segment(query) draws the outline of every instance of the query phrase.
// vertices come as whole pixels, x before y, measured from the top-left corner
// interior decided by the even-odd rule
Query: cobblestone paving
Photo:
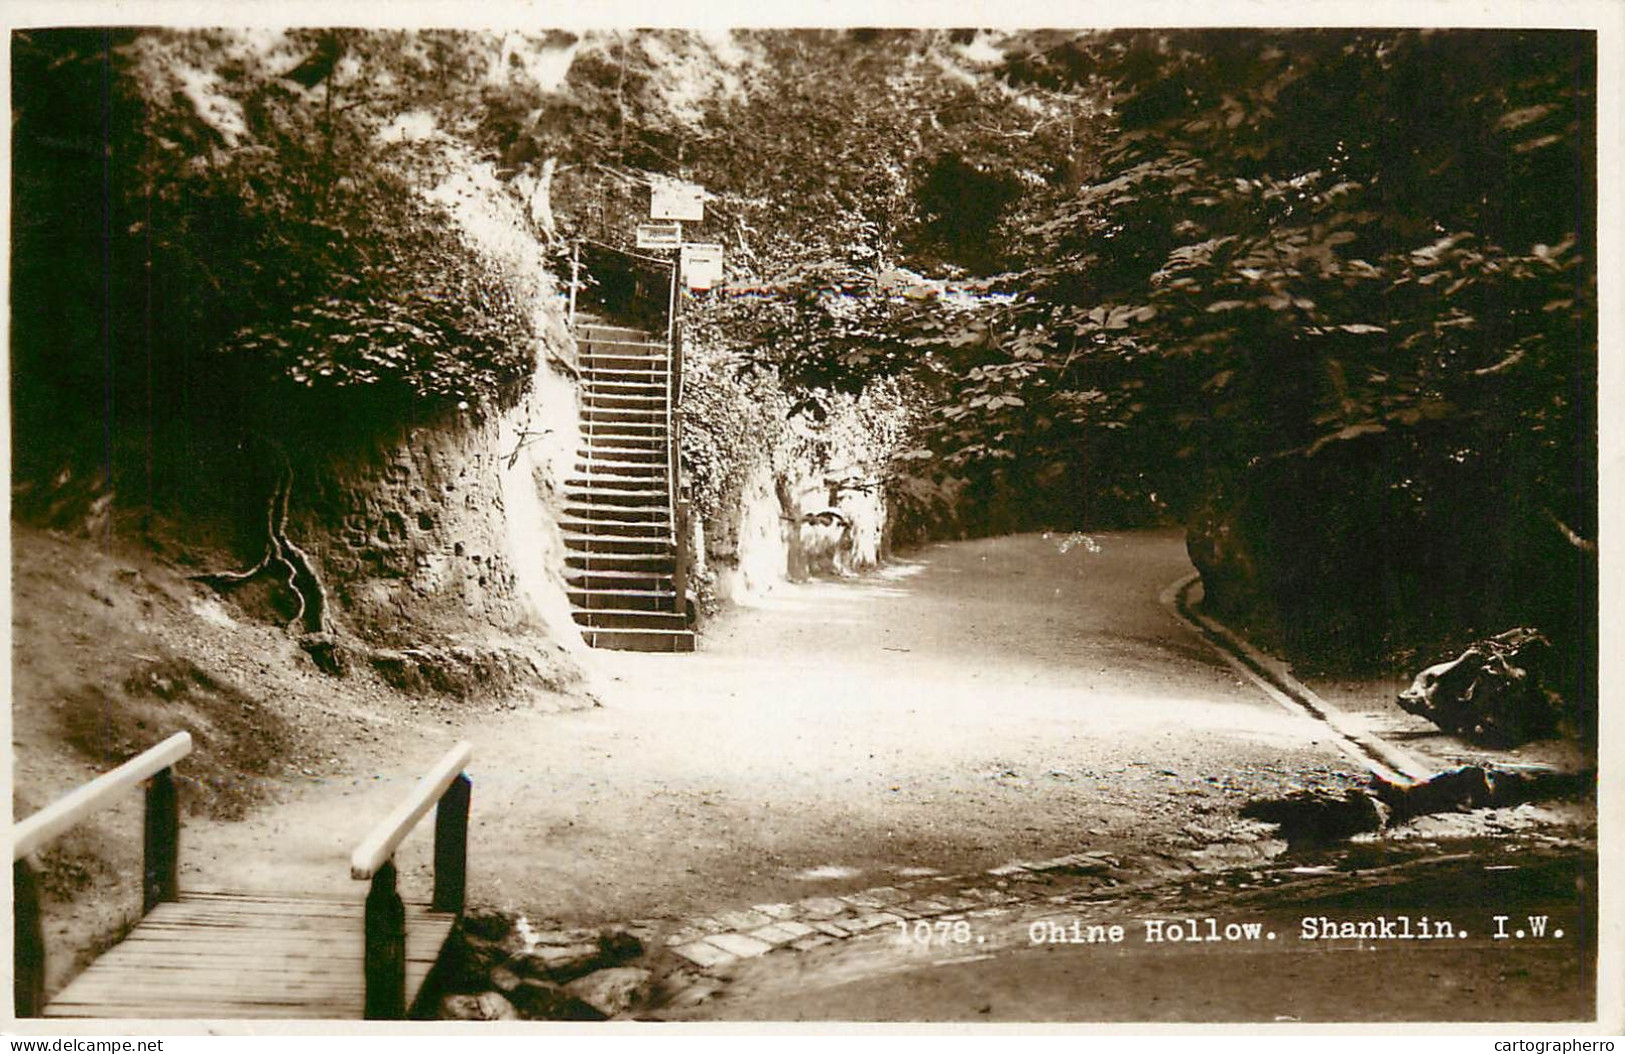
[[[980,874],[924,876],[835,896],[812,896],[792,902],[753,905],[749,908],[683,920],[663,935],[664,948],[677,958],[680,969],[715,976],[741,961],[767,955],[810,951],[840,941],[894,931],[887,928],[922,920],[945,924],[972,919],[991,923],[1035,902],[1072,903],[1092,895],[1119,892],[1138,885],[1205,870],[1200,863],[1165,855],[1126,860],[1105,854],[1077,853],[1036,861],[1016,861]],[[1261,863],[1282,852],[1285,844],[1268,837],[1268,827],[1242,824],[1233,831],[1226,866],[1245,860]]]

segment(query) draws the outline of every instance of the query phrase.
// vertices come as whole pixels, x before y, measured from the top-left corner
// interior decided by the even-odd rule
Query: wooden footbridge
[[[409,796],[362,841],[348,861],[352,879],[371,882],[365,896],[336,897],[294,893],[180,890],[178,879],[179,819],[173,769],[192,749],[191,736],[182,732],[71,793],[13,827],[15,1004],[17,1017],[191,1019],[269,1018],[400,1019],[408,1014],[464,905],[470,782],[464,771],[472,752],[467,742],[457,744],[419,781]],[[45,958],[38,883],[28,855],[143,781],[146,786],[142,918],[132,931],[51,999],[44,998]],[[431,807],[435,808],[434,889],[428,902],[404,902],[396,888],[395,850]]]

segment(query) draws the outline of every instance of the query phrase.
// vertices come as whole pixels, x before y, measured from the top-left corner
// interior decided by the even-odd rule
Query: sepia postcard
[[[459,1035],[1024,1029],[1352,1030],[1585,1040],[1622,1026],[1617,801],[1599,775],[1616,764],[1617,567],[1603,557],[1618,491],[1618,290],[1620,8],[1606,5],[880,6],[224,5],[143,3],[8,8],[9,697],[14,1009],[8,1036]]]

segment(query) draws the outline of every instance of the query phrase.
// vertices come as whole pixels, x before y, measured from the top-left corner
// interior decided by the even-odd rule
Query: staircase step
[[[601,420],[614,420],[615,418],[602,416],[607,414],[624,413],[643,416],[631,416],[624,420],[654,420],[664,423],[668,401],[663,397],[654,398],[648,397],[609,395],[596,395],[585,392],[581,399],[581,409],[584,416],[596,416]]]
[[[619,553],[670,556],[675,548],[666,535],[641,537],[574,531],[564,531],[563,537],[567,546],[573,550],[597,553]]]
[[[656,412],[664,417],[668,402],[664,395],[628,395],[616,393],[596,393],[588,391],[583,393],[580,404],[585,409],[613,409]]]
[[[583,639],[592,647],[614,650],[653,652],[685,653],[695,651],[695,637],[691,630],[643,629],[600,629],[582,628]]]
[[[583,352],[578,358],[577,367],[593,375],[599,371],[650,371],[665,375],[668,371],[667,359],[662,356],[641,356],[618,353],[603,353]]]
[[[589,404],[582,407],[581,418],[584,423],[599,425],[609,424],[642,426],[647,429],[664,431],[666,427],[666,415],[664,410],[634,409],[629,408],[596,406]]]
[[[672,587],[672,575],[649,571],[585,569],[566,567],[564,573],[567,583],[574,587],[588,589],[612,589],[639,590],[649,592],[669,592]]]
[[[653,420],[611,420],[600,417],[589,410],[583,414],[583,431],[590,437],[611,437],[665,440],[667,430],[664,414]],[[604,411],[608,413],[619,413],[624,415],[628,411]]]
[[[665,343],[653,341],[591,338],[577,341],[578,352],[586,354],[604,354],[638,358],[670,357],[670,349]]]
[[[560,518],[560,523],[565,532],[602,537],[612,537],[629,541],[635,540],[646,541],[654,540],[669,541],[670,533],[666,524],[658,521],[628,521],[587,518],[567,515]]]
[[[626,476],[616,479],[606,476],[572,476],[564,482],[564,492],[568,495],[584,495],[588,497],[608,497],[612,500],[625,499],[633,505],[644,505],[654,499],[665,500],[671,496],[664,479],[650,479],[646,476]]]
[[[609,398],[621,398],[664,401],[666,397],[665,385],[655,383],[611,382],[599,383],[589,381],[585,387],[584,394],[586,398],[596,399]]]
[[[659,420],[626,421],[600,420],[590,416],[585,416],[581,423],[583,434],[589,437],[652,440],[665,441],[667,430],[666,423],[663,415]]]
[[[644,611],[606,608],[602,609],[581,609],[572,613],[577,624],[601,629],[666,629],[679,630],[687,628],[685,614],[671,611]]]
[[[664,397],[667,390],[663,375],[656,377],[650,374],[650,379],[642,381],[619,380],[601,382],[589,377],[583,380],[583,393],[588,395],[595,394],[639,394]]]
[[[619,409],[654,412],[664,416],[667,400],[664,395],[629,395],[614,393],[600,393],[588,390],[583,396],[582,403],[584,407],[595,409]]]
[[[618,348],[656,348],[666,351],[666,341],[657,341],[645,333],[638,333],[634,330],[627,330],[620,333],[590,333],[574,340],[578,344],[613,344]]]
[[[567,502],[586,500],[595,505],[614,504],[633,506],[663,506],[670,496],[664,485],[656,489],[634,489],[630,487],[605,487],[594,484],[588,485],[581,481],[572,480],[566,484],[565,491]]]
[[[669,444],[667,436],[662,432],[656,432],[643,428],[624,429],[618,425],[588,422],[581,435],[586,444],[577,457],[585,456],[599,461],[622,460],[664,464]]]
[[[569,479],[590,479],[594,482],[650,482],[662,487],[666,486],[666,456],[653,456],[646,461],[623,461],[602,456],[587,455],[583,458],[575,458],[575,474]],[[665,455],[665,451],[660,451],[660,455]]]
[[[620,369],[636,371],[656,370],[664,372],[671,358],[667,349],[660,347],[648,347],[632,345],[616,345],[605,341],[581,346],[578,355],[578,368],[597,369]],[[605,361],[592,360],[621,360],[628,364],[623,366],[608,365]]]
[[[614,375],[605,377],[594,374],[585,378],[586,386],[591,389],[606,390],[641,389],[656,389],[662,393],[667,389],[665,372],[656,373],[652,371],[622,377],[621,374],[629,374],[631,371],[616,371]]]
[[[664,590],[612,589],[573,587],[567,586],[567,596],[576,608],[584,610],[611,610],[671,613],[675,611],[675,594],[669,588]]]
[[[565,511],[576,519],[655,523],[669,529],[670,520],[669,511],[664,505],[624,505],[582,500],[572,497],[565,502]]]
[[[587,456],[614,458],[633,457],[639,460],[647,460],[649,455],[655,455],[662,462],[666,459],[668,443],[665,436],[642,433],[622,433],[616,434],[595,432],[585,437],[588,441]]]
[[[571,551],[566,553],[566,566],[571,569],[585,571],[635,571],[670,578],[675,572],[674,556],[669,553],[616,553],[595,550],[591,552]]]
[[[575,463],[575,474],[567,479],[566,486],[586,489],[605,487],[636,489],[657,488],[661,490],[667,490],[666,467],[664,460],[640,464],[616,464],[600,459],[589,459]]]
[[[616,540],[592,539],[578,544],[571,544],[567,547],[566,560],[569,566],[583,568],[601,567],[606,570],[626,570],[670,568],[674,558],[673,547],[662,540],[651,546],[647,539],[628,547],[624,539]],[[618,550],[597,547],[609,545],[618,540],[622,544]]]
[[[609,327],[604,329],[585,331],[577,335],[577,344],[606,344],[620,346],[656,348],[665,350],[667,346],[663,340],[654,339],[652,335],[646,332],[617,327]]]
[[[577,462],[591,461],[597,465],[621,461],[653,470],[664,470],[670,457],[668,446],[663,439],[635,441],[625,444],[594,443],[582,449],[577,456]]]
[[[581,371],[589,385],[610,384],[636,384],[657,385],[664,389],[667,378],[667,370],[662,367],[658,369],[626,370],[587,368]]]
[[[664,479],[668,460],[666,451],[662,449],[651,449],[647,451],[621,450],[612,449],[607,451],[583,451],[578,453],[574,466],[578,472],[592,471],[595,475],[601,472],[620,474],[650,475]]]

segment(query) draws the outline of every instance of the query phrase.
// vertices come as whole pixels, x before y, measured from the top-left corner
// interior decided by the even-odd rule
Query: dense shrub
[[[492,403],[527,374],[536,349],[535,315],[524,277],[479,253],[459,232],[448,211],[423,193],[437,181],[436,144],[385,139],[383,127],[416,103],[409,93],[416,53],[376,34],[44,30],[19,33],[14,42],[13,346],[20,432],[27,428],[29,455],[50,461],[48,434],[93,406],[149,429],[286,419],[304,405],[331,419],[334,406],[355,417],[428,413],[443,405]]]

